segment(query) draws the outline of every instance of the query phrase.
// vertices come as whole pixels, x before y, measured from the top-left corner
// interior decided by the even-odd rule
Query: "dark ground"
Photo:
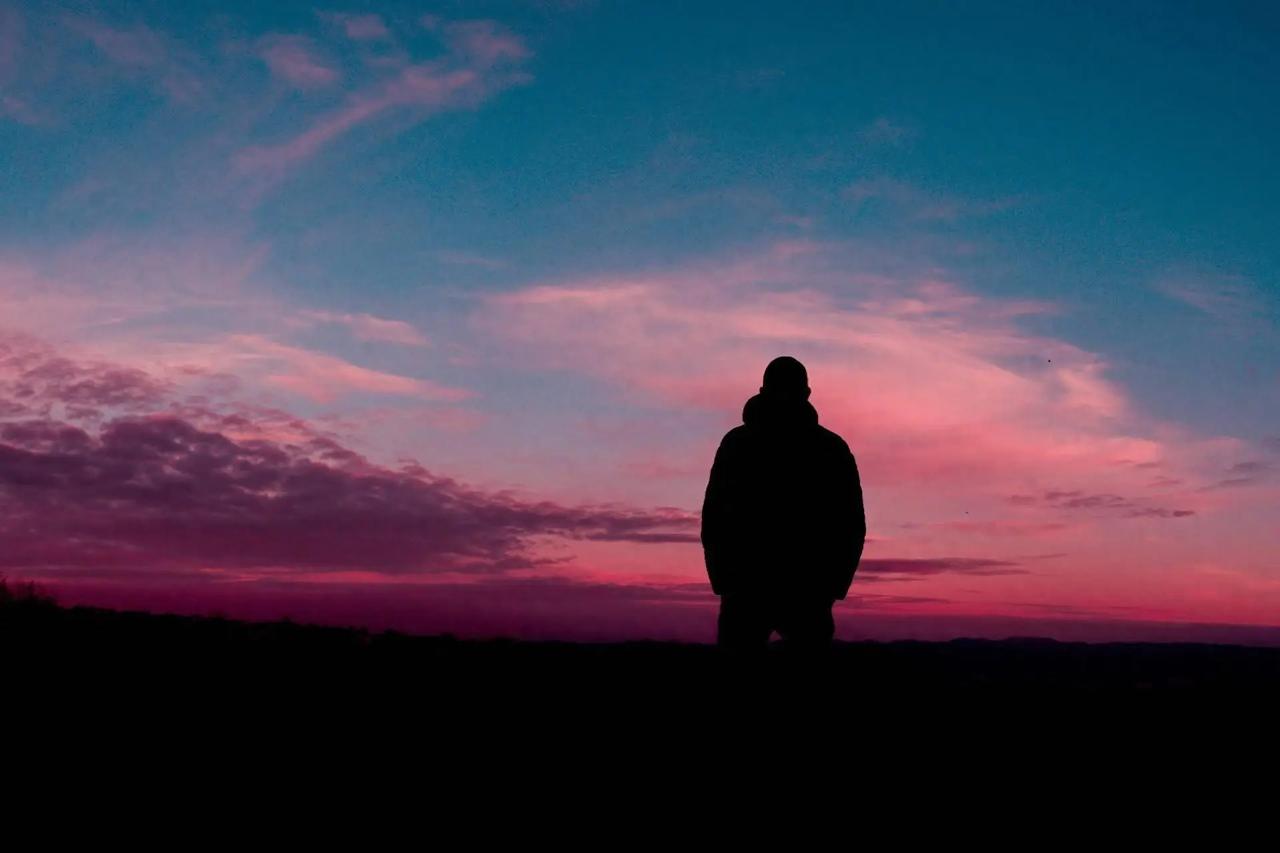
[[[399,684],[461,685],[528,696],[531,686],[556,685],[582,691],[624,685],[632,689],[687,687],[701,689],[797,672],[775,648],[765,663],[744,670],[727,665],[712,646],[653,642],[601,644],[459,640],[446,636],[417,636],[276,622],[264,623],[59,606],[50,600],[15,595],[12,590],[0,597],[0,653],[9,672],[86,673],[98,678],[130,677],[213,682],[265,679],[279,689],[317,679]],[[1045,639],[1021,638],[996,641],[961,639],[940,643],[906,641],[837,643],[814,683],[862,693],[938,688],[1280,688],[1280,649],[1223,645],[1122,643],[1112,644],[1063,643]]]

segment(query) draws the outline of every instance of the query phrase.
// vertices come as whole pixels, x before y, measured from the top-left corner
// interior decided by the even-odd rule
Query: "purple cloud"
[[[1007,499],[1009,503],[1019,506],[1042,506],[1057,510],[1092,511],[1128,518],[1184,518],[1197,514],[1194,510],[1169,508],[1157,506],[1109,493],[1087,493],[1077,490],[1068,491],[1048,490],[1036,495],[1013,495]]]
[[[1204,492],[1254,485],[1266,479],[1272,470],[1272,466],[1268,463],[1254,460],[1238,463],[1226,470],[1228,476],[1209,485],[1202,487],[1197,491]]]
[[[943,574],[962,574],[972,576],[994,576],[1026,574],[1026,570],[1019,568],[1017,563],[1003,560],[976,558],[941,557],[912,559],[899,558],[887,559],[862,559],[857,575],[859,581],[870,575],[878,579],[908,579]]]
[[[144,411],[153,409],[161,403],[170,389],[168,385],[139,370],[98,362],[85,363],[72,361],[35,342],[20,338],[0,339],[0,414],[28,414],[49,417],[56,406],[60,406],[69,418],[90,419],[100,417],[104,409],[120,411]]]
[[[100,363],[81,363],[17,338],[0,344],[0,450],[0,567],[189,572],[212,570],[307,571],[357,570],[388,574],[451,571],[495,573],[553,562],[537,552],[540,537],[629,542],[697,542],[697,515],[675,508],[639,509],[618,505],[576,506],[478,490],[409,462],[397,470],[376,464],[295,418],[269,411],[216,412],[196,399],[174,400],[172,388],[142,372]]]
[[[0,564],[7,568],[50,566],[122,566],[161,569],[363,570],[390,574],[449,571],[496,572],[539,565],[533,539],[538,536],[643,542],[696,541],[696,515],[675,509],[640,510],[611,506],[569,506],[480,491],[420,469],[393,470],[375,465],[332,440],[316,437],[302,444],[232,439],[172,415],[114,418],[97,433],[55,420],[31,420],[0,424],[0,536],[7,543]]]

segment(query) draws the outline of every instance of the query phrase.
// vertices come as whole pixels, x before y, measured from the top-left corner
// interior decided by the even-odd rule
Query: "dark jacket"
[[[743,409],[743,424],[729,431],[721,442],[713,463],[702,509],[701,539],[709,578],[715,594],[755,592],[771,595],[796,594],[837,599],[845,598],[864,549],[866,525],[859,473],[849,446],[839,435],[819,425],[817,412],[808,401],[762,393],[750,398]]]

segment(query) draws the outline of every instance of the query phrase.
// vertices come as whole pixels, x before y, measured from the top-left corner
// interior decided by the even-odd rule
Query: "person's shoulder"
[[[746,439],[750,431],[746,424],[739,424],[726,432],[721,441],[721,446],[732,446],[741,442]]]
[[[840,451],[852,454],[850,447],[843,437],[837,433],[819,424],[818,429],[822,441],[833,451]]]

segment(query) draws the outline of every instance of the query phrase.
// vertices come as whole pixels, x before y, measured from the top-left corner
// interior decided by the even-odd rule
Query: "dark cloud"
[[[1232,465],[1226,472],[1228,476],[1209,485],[1202,487],[1197,491],[1210,491],[1247,486],[1261,482],[1266,478],[1272,469],[1270,464],[1262,461],[1250,460]]]
[[[904,559],[863,559],[856,575],[861,580],[867,576],[890,578],[910,578],[948,573],[976,576],[990,576],[1026,574],[1025,570],[1018,567],[1017,563],[1002,560],[975,558],[943,557],[939,558]]]
[[[13,336],[0,342],[0,568],[163,573],[169,577],[206,570],[305,571],[365,570],[390,574],[449,571],[500,572],[558,561],[536,554],[535,540],[542,536],[642,543],[697,542],[697,515],[675,508],[639,509],[620,505],[574,506],[479,490],[433,473],[414,461],[396,469],[375,464],[289,413],[241,406],[215,412],[204,397],[177,398],[172,387],[142,371],[65,358],[39,342]],[[244,436],[287,436],[271,440]]]
[[[865,593],[857,595],[851,595],[842,602],[837,603],[837,608],[874,609],[884,606],[930,604],[948,603],[948,599],[934,597],[920,596],[885,595],[869,593]]]
[[[1126,616],[1140,614],[1144,608],[1133,606],[1105,605],[1086,606],[1047,602],[1012,601],[1006,603],[1015,607],[1056,616],[1093,619],[1113,619]]]
[[[1178,486],[1183,485],[1185,481],[1181,479],[1162,476],[1153,479],[1146,484],[1151,488],[1172,488]]]
[[[1129,518],[1182,518],[1196,515],[1194,510],[1167,508],[1109,493],[1088,493],[1080,491],[1068,491],[1048,490],[1036,495],[1014,495],[1007,499],[1009,503],[1019,506],[1041,506],[1059,510],[1089,511]]]
[[[393,470],[375,465],[328,438],[316,437],[299,444],[233,439],[173,415],[114,418],[93,434],[77,426],[52,420],[30,420],[0,425],[0,532],[6,544],[0,566],[20,567],[45,565],[247,569],[368,570],[389,573],[436,571],[498,571],[534,565],[533,538],[540,536],[639,542],[696,541],[697,516],[674,508],[642,510],[616,506],[569,506],[480,491],[421,469]]]
[[[12,417],[20,414],[49,417],[60,409],[64,416],[76,420],[89,420],[101,417],[105,410],[141,412],[156,409],[164,403],[171,387],[142,371],[99,362],[79,362],[60,356],[46,346],[32,340],[16,337],[0,341],[0,417]]]

